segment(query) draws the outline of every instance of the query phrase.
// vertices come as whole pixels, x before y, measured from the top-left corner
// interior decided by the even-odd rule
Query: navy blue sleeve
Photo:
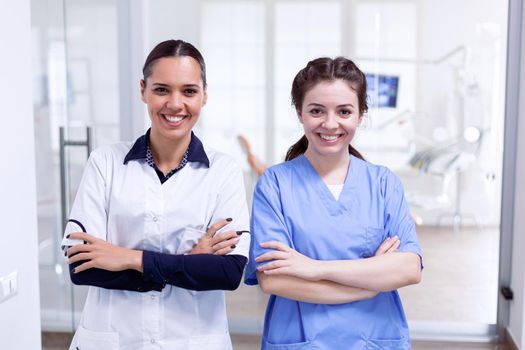
[[[139,271],[129,269],[122,271],[109,271],[96,268],[92,268],[78,273],[74,273],[74,269],[86,261],[80,261],[69,265],[70,277],[73,284],[78,285],[83,285],[94,286],[108,289],[134,291],[138,292],[161,291],[164,285],[150,281],[145,281]],[[85,227],[80,221],[73,219],[69,219],[66,227],[66,234],[64,240],[68,239],[69,235],[67,231],[72,232],[80,231],[87,232]],[[68,245],[63,245],[62,249],[71,247]],[[77,225],[72,227],[68,225]]]
[[[183,255],[172,255],[148,251],[143,251],[144,273],[134,270],[127,270],[114,272],[96,268],[92,268],[78,273],[72,271],[85,261],[70,264],[70,273],[71,281],[76,285],[87,285],[110,289],[142,292],[155,291],[161,291],[166,284],[174,285],[179,287],[198,291],[213,290],[234,290],[239,286],[246,261],[246,257],[239,255],[216,256],[209,254]]]
[[[87,285],[116,290],[124,290],[140,292],[159,291],[163,290],[164,284],[144,280],[141,272],[135,270],[113,271],[102,270],[104,269],[93,268],[77,273],[73,272],[74,268],[86,261],[81,261],[69,265],[70,277],[73,284],[78,285]]]
[[[176,255],[166,254],[148,251],[143,251],[143,277],[145,281],[166,284],[170,284],[178,287],[197,291],[216,290],[234,290],[239,286],[244,268],[247,261],[246,257],[239,255],[230,255],[220,256],[208,254],[182,255]]]

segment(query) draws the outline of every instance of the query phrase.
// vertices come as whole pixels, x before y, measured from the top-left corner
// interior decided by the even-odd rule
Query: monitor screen
[[[397,100],[399,81],[399,76],[376,74],[372,74],[366,73],[367,85],[367,92],[369,100],[369,107],[388,108],[395,108],[397,104]]]

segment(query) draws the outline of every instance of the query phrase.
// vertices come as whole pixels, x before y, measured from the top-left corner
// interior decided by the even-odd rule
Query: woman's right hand
[[[188,254],[205,254],[224,255],[233,251],[240,240],[240,235],[235,231],[229,231],[217,233],[220,229],[227,225],[232,220],[223,219],[215,223],[209,227],[205,235],[201,237],[197,243]]]
[[[400,245],[400,241],[398,237],[396,236],[392,236],[394,237],[389,237],[382,242],[382,243],[376,251],[374,255],[375,256],[377,256],[392,252],[395,252]]]

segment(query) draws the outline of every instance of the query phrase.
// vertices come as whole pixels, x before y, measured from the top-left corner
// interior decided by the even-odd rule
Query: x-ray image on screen
[[[369,100],[369,107],[390,108],[395,108],[397,104],[397,100],[399,80],[398,76],[375,74],[365,74],[367,81],[367,92]]]

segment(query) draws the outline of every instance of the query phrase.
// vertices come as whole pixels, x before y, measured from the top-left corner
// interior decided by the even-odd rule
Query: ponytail
[[[298,141],[289,148],[286,154],[285,161],[288,161],[293,159],[301,155],[302,154],[304,154],[307,149],[308,145],[308,141],[305,135],[303,135],[300,139],[299,141]]]
[[[360,152],[351,145],[349,143],[349,153],[357,158],[362,159],[360,160],[365,160],[365,159],[361,154]]]
[[[308,147],[308,141],[305,135],[303,135],[298,142],[297,142],[291,146],[288,150],[286,154],[285,161],[289,161],[305,153]],[[365,160],[363,156],[353,147],[349,143],[349,153],[354,156],[360,159]]]

